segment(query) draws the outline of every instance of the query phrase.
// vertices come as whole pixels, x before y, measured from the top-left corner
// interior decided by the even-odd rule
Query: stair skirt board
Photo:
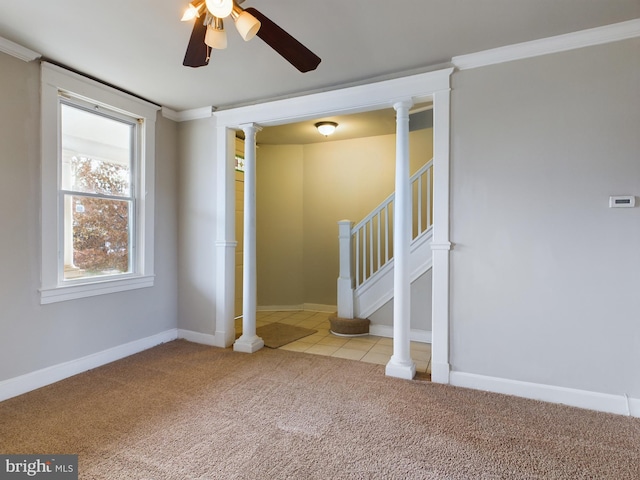
[[[353,305],[354,316],[362,318],[367,318],[393,298],[393,273],[394,263],[392,258],[388,263],[370,277],[362,284],[353,291],[354,296]],[[430,227],[424,234],[413,241],[411,248],[412,266],[409,274],[411,283],[412,283],[432,268],[431,242],[433,230]]]

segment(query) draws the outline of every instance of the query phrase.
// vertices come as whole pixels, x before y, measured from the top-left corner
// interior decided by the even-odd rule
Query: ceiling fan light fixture
[[[199,2],[191,2],[188,6],[181,19],[181,21],[189,21],[200,16],[204,9],[205,1],[203,0]]]
[[[336,122],[328,121],[323,121],[315,124],[315,126],[319,132],[320,133],[325,136],[328,136],[334,133],[338,125]]]
[[[262,24],[255,17],[234,3],[231,15],[235,23],[237,29],[242,38],[246,41],[251,40],[256,34]]]
[[[206,0],[206,6],[210,13],[216,17],[221,18],[225,18],[231,14],[234,4],[233,0]]]
[[[212,48],[217,49],[223,49],[227,48],[227,37],[224,28],[222,19],[217,17],[213,17],[213,21],[207,25],[207,28],[205,38],[205,43]]]

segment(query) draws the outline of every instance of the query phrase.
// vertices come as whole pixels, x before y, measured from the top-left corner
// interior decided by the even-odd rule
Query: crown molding
[[[178,122],[180,117],[180,116],[179,112],[163,106],[161,109],[162,116],[165,118]]]
[[[37,59],[41,57],[41,54],[38,53],[2,37],[0,37],[0,51],[26,62],[29,62]]]
[[[162,113],[165,118],[168,118],[177,122],[181,122],[202,119],[209,118],[213,117],[213,112],[215,111],[215,107],[211,106],[207,106],[205,107],[198,108],[187,110],[179,111],[175,111],[166,107],[162,107]]]
[[[453,57],[452,62],[458,70],[470,69],[534,57],[623,40],[640,36],[640,18],[623,22],[542,39],[492,49],[470,54]]]

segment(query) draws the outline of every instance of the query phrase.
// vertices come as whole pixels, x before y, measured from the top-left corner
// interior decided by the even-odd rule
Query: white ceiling
[[[397,76],[403,73],[427,70],[449,61],[454,56],[614,23],[640,17],[640,0],[315,0],[246,0],[242,7],[255,7],[283,28],[323,59],[316,71],[302,74],[258,38],[245,43],[228,21],[229,49],[214,52],[209,66],[194,69],[181,66],[192,25],[179,21],[188,0],[0,0],[0,36],[40,53],[46,58],[178,111],[206,106],[224,108],[370,81],[374,78]]]

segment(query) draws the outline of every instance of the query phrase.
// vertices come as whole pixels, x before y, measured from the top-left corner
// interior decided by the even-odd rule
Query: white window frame
[[[160,107],[44,61],[41,67],[41,253],[41,276],[40,303],[45,304],[153,286],[154,278],[155,120]],[[141,137],[139,163],[136,167],[136,195],[135,228],[131,233],[135,248],[132,273],[64,281],[63,271],[64,241],[63,237],[64,219],[60,208],[59,195],[61,186],[60,135],[60,104],[61,94],[100,106],[130,116],[140,119]]]

